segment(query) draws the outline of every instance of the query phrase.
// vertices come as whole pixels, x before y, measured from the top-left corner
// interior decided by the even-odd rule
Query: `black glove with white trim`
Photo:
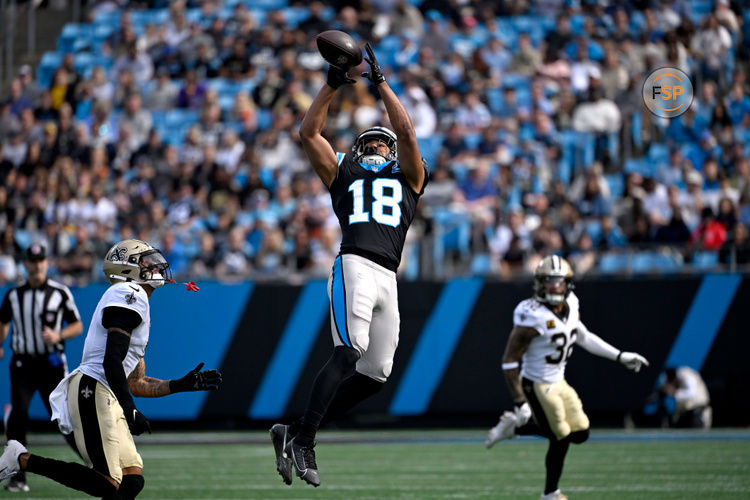
[[[131,434],[137,436],[147,432],[151,435],[151,428],[150,423],[146,417],[136,409],[124,410],[127,423]]]
[[[370,71],[362,73],[361,76],[370,80],[375,85],[385,82],[385,78],[371,46],[368,41],[365,45],[365,49],[367,54],[364,58],[370,67]]]

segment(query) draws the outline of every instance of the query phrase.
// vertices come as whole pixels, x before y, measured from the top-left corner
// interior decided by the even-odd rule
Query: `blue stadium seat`
[[[258,109],[257,116],[257,124],[259,130],[267,130],[272,126],[273,122],[273,116],[271,110],[262,109]]]
[[[659,143],[652,143],[648,151],[648,158],[653,161],[661,163],[669,161],[669,148],[665,144]]]
[[[400,276],[405,279],[411,281],[417,280],[419,276],[420,258],[419,260],[420,253],[421,241],[415,240],[404,249],[406,253]]]
[[[166,111],[164,119],[166,126],[171,129],[175,129],[181,127],[189,126],[195,123],[199,120],[199,110],[190,109],[174,108]]]
[[[482,139],[481,134],[477,133],[467,133],[463,139],[465,144],[467,148],[472,149],[477,148]]]
[[[116,29],[121,26],[121,17],[122,11],[118,10],[110,11],[102,10],[96,13],[94,20],[94,24],[100,26],[108,26]]]
[[[421,155],[427,162],[429,167],[435,165],[444,139],[442,134],[436,133],[429,137],[420,139],[419,140],[419,147]]]
[[[611,196],[613,198],[619,198],[623,195],[624,191],[624,177],[620,174],[609,174],[605,175],[605,179],[609,187]]]
[[[309,9],[302,7],[291,7],[283,9],[284,18],[285,18],[287,27],[295,28],[302,22],[306,20],[310,17]]]
[[[22,249],[25,250],[31,244],[32,240],[32,235],[27,229],[17,228],[13,233],[16,244]]]
[[[49,87],[55,70],[62,64],[63,54],[56,52],[45,52],[41,60],[37,69],[37,82],[40,87],[45,88]]]
[[[490,88],[486,90],[486,94],[490,111],[494,114],[498,114],[502,111],[504,102],[502,90],[498,88]]]
[[[433,247],[433,260],[435,264],[436,272],[438,276],[443,276],[443,264],[445,260],[445,254],[449,251],[457,251],[462,258],[469,258],[469,249],[471,229],[471,222],[467,214],[462,212],[454,212],[447,210],[441,209],[434,212],[434,231],[435,239]]]
[[[502,76],[502,82],[503,86],[510,86],[514,88],[518,91],[522,88],[529,89],[531,84],[530,79],[528,76],[523,75],[515,73],[507,73]]]
[[[655,270],[666,273],[678,271],[682,268],[683,264],[681,256],[679,254],[667,253],[660,253],[662,252],[654,254],[652,260]]]
[[[742,143],[747,146],[750,145],[750,128],[734,127],[734,136],[737,141]]]
[[[595,244],[600,240],[602,232],[602,227],[600,221],[597,219],[593,219],[585,222],[586,231],[591,238],[594,244]]]
[[[637,158],[631,158],[625,161],[624,169],[625,173],[630,173],[635,172],[640,174],[645,177],[654,177],[655,173],[655,168],[653,163],[647,159],[643,158],[635,159]]]
[[[492,271],[492,260],[490,255],[485,253],[480,254],[476,254],[472,259],[470,266],[470,273],[473,275],[478,275],[482,276],[490,274]]]
[[[74,44],[77,40],[88,39],[93,33],[93,28],[91,24],[77,23],[66,23],[63,28],[60,35],[57,40],[57,51],[64,53],[74,52]]]
[[[692,264],[694,268],[701,270],[707,270],[716,267],[719,263],[718,256],[718,252],[708,251],[700,251],[693,254]]]
[[[655,255],[650,252],[645,251],[641,252],[637,252],[632,255],[631,262],[631,269],[633,273],[646,273],[655,270],[657,266],[655,259]]]
[[[253,0],[250,2],[254,8],[268,10],[279,10],[289,6],[289,0]]]
[[[566,186],[570,184],[572,173],[572,160],[564,155],[563,155],[558,162],[558,180]]]
[[[600,256],[598,268],[601,273],[608,274],[618,273],[627,270],[628,266],[628,256],[620,253],[605,253]]]

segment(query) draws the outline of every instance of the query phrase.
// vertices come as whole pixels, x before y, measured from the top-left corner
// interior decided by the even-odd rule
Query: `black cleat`
[[[292,470],[292,462],[288,457],[285,449],[287,445],[288,433],[289,426],[278,423],[273,425],[269,431],[274,448],[276,459],[276,467],[278,472],[281,476],[285,484],[291,485],[293,481]]]
[[[290,459],[296,470],[296,475],[311,485],[316,487],[320,485],[320,480],[317,468],[314,449],[314,444],[310,447],[295,443],[296,438],[292,438],[287,444],[285,450],[286,454]]]

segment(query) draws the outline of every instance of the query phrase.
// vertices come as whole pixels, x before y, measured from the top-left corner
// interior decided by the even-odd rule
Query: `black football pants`
[[[9,418],[6,431],[8,441],[14,439],[26,445],[27,441],[26,436],[29,421],[28,410],[33,395],[38,391],[47,410],[51,414],[49,399],[51,393],[65,376],[66,366],[62,364],[53,367],[46,357],[15,354],[12,359],[10,365],[11,399],[12,408]],[[72,434],[65,436],[66,440],[78,454]],[[19,473],[15,479],[24,480],[23,473]]]

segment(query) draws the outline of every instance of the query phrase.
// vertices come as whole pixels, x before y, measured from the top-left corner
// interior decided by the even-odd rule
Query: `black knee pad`
[[[144,477],[138,474],[129,474],[123,476],[118,492],[122,498],[134,498],[143,490],[145,482]]]
[[[334,348],[334,352],[329,360],[329,364],[336,368],[341,373],[347,375],[354,371],[356,364],[360,357],[360,353],[356,349],[345,346],[338,346]]]
[[[589,429],[584,429],[586,430],[576,431],[571,433],[568,437],[569,441],[575,444],[579,444],[583,443],[588,440],[590,432]]]

